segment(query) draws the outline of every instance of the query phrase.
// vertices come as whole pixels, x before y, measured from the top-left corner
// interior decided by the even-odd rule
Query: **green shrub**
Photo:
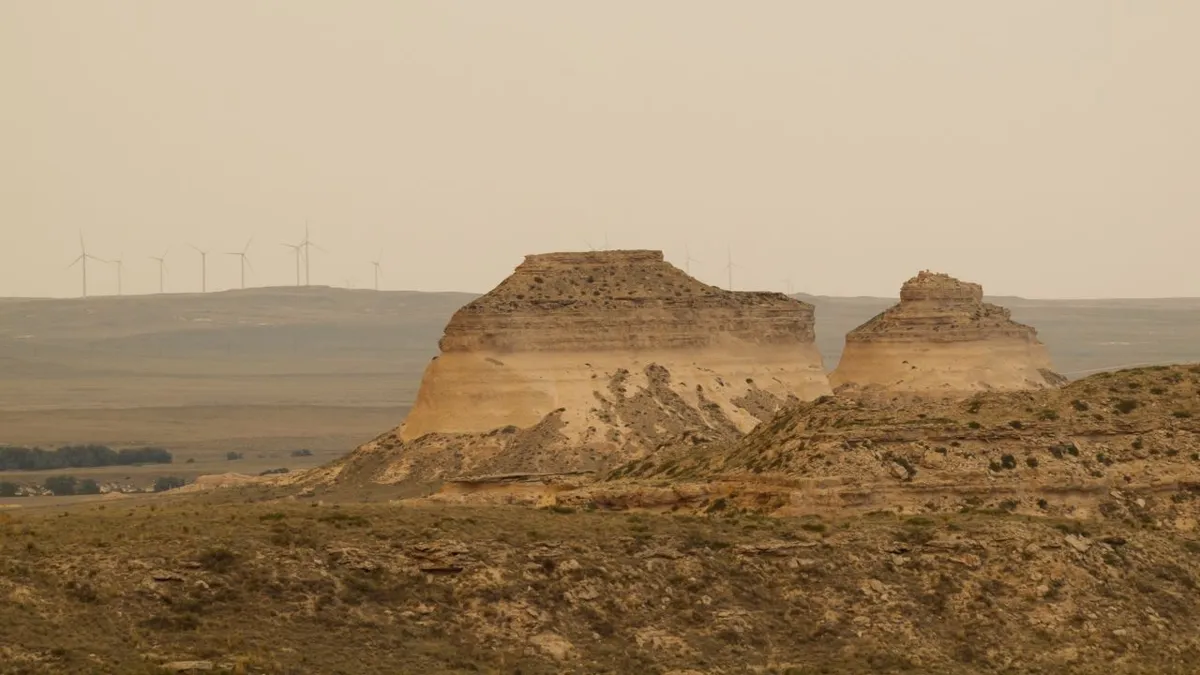
[[[1189,411],[1183,410],[1177,410],[1172,413],[1173,417],[1183,419],[1191,418],[1193,414]]]
[[[292,457],[308,457],[313,456],[312,451],[307,449],[298,449],[294,450],[290,453]]]
[[[74,476],[64,475],[62,476],[53,476],[45,480],[44,485],[45,489],[49,490],[54,496],[68,496],[76,494],[77,480]]]
[[[1039,464],[1038,458],[1032,456],[1026,457],[1026,463],[1028,467],[1033,468],[1037,468]]]
[[[1001,457],[1001,465],[1004,469],[1011,470],[1015,469],[1017,467],[1017,463],[1015,457],[1010,454],[1006,454]]]
[[[226,459],[229,461],[241,460],[244,456],[243,453],[238,452],[234,451],[230,451],[226,453]]]
[[[82,479],[76,488],[76,493],[82,495],[96,495],[102,493],[99,484],[93,479]]]
[[[198,558],[199,565],[210,572],[222,573],[231,570],[237,562],[237,555],[228,549],[223,547],[217,547],[205,551]]]
[[[1059,415],[1057,411],[1050,409],[1044,409],[1038,413],[1039,419],[1047,421],[1053,421],[1059,419]]]
[[[1077,399],[1071,402],[1071,404],[1076,411],[1084,412],[1089,410],[1090,408],[1089,404],[1081,400]]]
[[[0,498],[9,498],[18,496],[20,487],[15,483],[5,481],[0,483]]]
[[[1128,414],[1140,406],[1139,402],[1133,399],[1123,399],[1117,403],[1114,407],[1116,411],[1122,414]]]
[[[172,476],[164,476],[156,479],[153,488],[153,492],[163,492],[184,486],[185,482],[183,478]]]

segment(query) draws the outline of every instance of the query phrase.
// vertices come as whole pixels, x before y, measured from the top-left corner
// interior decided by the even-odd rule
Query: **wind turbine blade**
[[[250,237],[244,247],[242,251],[242,255],[243,254],[247,253],[253,241],[253,237]]]
[[[78,257],[67,266],[66,269],[69,269],[80,263],[80,262],[86,258],[82,255]]]

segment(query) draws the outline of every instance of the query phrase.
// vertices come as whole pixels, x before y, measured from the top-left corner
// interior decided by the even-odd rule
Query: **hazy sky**
[[[77,254],[81,228],[92,254],[126,260],[125,292],[157,291],[157,264],[147,258],[169,248],[167,291],[199,290],[199,257],[188,243],[220,252],[239,250],[251,235],[252,285],[294,284],[294,257],[280,242],[297,242],[312,223],[314,284],[368,286],[382,250],[385,288],[487,291],[529,252],[610,248],[659,248],[681,267],[687,245],[696,277],[724,286],[726,249],[732,247],[736,287],[799,291],[894,296],[902,280],[927,267],[983,283],[988,293],[1046,297],[1200,296],[1200,3],[1193,0],[874,0],[451,1],[211,0],[0,0],[0,295],[78,295],[80,270],[65,268]],[[237,259],[210,254],[210,290],[237,285]],[[93,267],[93,293],[115,293],[114,271]]]

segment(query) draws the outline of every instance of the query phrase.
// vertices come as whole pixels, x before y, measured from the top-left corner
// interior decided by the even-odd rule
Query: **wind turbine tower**
[[[284,243],[283,246],[293,249],[295,256],[296,278],[296,285],[298,288],[301,284],[301,253],[303,246],[302,244],[292,244]]]
[[[80,236],[81,255],[74,260],[67,268],[73,267],[77,264],[80,264],[82,269],[82,297],[88,297],[88,286],[87,263],[89,259],[104,262],[103,260],[87,253],[82,233],[81,231]]]
[[[381,259],[377,259],[371,262],[374,268],[374,290],[379,292],[379,283],[381,272],[380,265],[381,267]]]
[[[165,258],[168,251],[164,251],[162,255],[157,257],[151,256],[150,259],[157,261],[159,264],[159,276],[160,286],[159,293],[162,294],[165,292]]]
[[[108,262],[116,266],[117,270],[117,295],[119,296],[123,295],[123,253],[122,257],[114,260],[109,260]]]
[[[202,293],[207,293],[207,257],[208,251],[203,250],[193,245],[191,247],[199,253],[201,257],[202,277]]]
[[[311,285],[311,278],[310,274],[311,270],[311,255],[310,248],[315,247],[321,250],[325,250],[313,241],[312,243],[309,233],[309,228],[306,223],[305,233],[305,237],[300,246],[304,248],[305,271],[305,286]]]
[[[226,255],[236,256],[239,257],[240,267],[241,289],[246,289],[246,268],[249,263],[247,256],[248,250],[254,238],[250,238],[241,252],[231,252]]]

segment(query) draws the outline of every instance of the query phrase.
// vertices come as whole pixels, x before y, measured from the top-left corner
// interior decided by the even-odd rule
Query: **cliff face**
[[[849,333],[841,361],[830,377],[833,386],[853,385],[912,391],[953,393],[997,389],[1032,389],[1059,386],[1065,380],[1053,372],[1048,353],[1033,328],[1013,321],[1007,309],[983,301],[983,288],[978,284],[963,282],[944,274],[922,272],[902,285],[899,303]]]
[[[442,353],[486,351],[498,354],[520,352],[630,351],[706,348],[734,342],[785,346],[810,345],[814,339],[812,306],[776,293],[736,293],[705,285],[665,262],[661,251],[605,251],[530,255],[510,276],[492,291],[465,306],[453,316],[439,345]]]
[[[451,319],[440,342],[441,353],[427,368],[414,406],[404,424],[355,455],[393,458],[349,463],[351,469],[371,465],[371,479],[384,482],[501,472],[554,472],[597,469],[647,453],[662,444],[685,438],[690,442],[738,436],[774,414],[788,400],[810,400],[831,391],[814,343],[812,306],[777,293],[733,293],[703,284],[665,262],[658,251],[606,251],[532,255],[495,289],[462,308]]]

